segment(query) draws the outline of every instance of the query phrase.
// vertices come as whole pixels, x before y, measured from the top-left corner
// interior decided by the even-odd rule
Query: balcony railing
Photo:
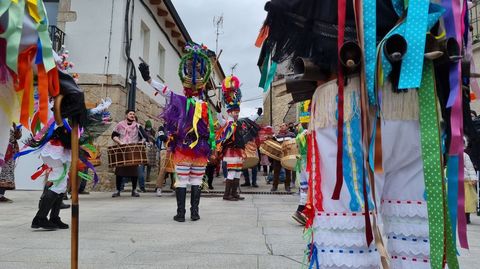
[[[473,1],[473,6],[469,11],[470,25],[472,29],[472,40],[474,44],[480,42],[480,19],[479,21],[480,13],[480,1],[476,0]]]
[[[65,34],[64,32],[55,26],[54,25],[50,25],[48,29],[49,31],[50,38],[52,42],[52,48],[57,52],[59,52],[64,44]]]

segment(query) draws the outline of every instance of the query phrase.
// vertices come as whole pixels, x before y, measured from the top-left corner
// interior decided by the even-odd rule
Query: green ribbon
[[[47,72],[56,67],[53,56],[52,47],[52,42],[49,35],[48,28],[48,20],[44,6],[42,2],[39,2],[37,6],[38,6],[38,10],[42,20],[37,26],[38,35],[41,42],[42,49],[43,64]]]
[[[8,11],[8,24],[6,29],[4,33],[0,34],[0,38],[5,38],[7,41],[8,39],[6,51],[6,62],[8,66],[13,72],[17,73],[18,63],[19,48],[21,40],[21,36],[23,27],[23,21],[25,9],[25,4],[24,0],[19,0],[18,3],[15,3],[8,1],[3,0],[4,3],[0,7],[0,12]],[[11,3],[11,5],[4,4],[6,2]],[[4,8],[7,7],[7,10]]]
[[[87,173],[86,173],[79,171],[78,174],[78,176],[82,179],[89,181],[90,181],[94,178],[91,176]]]
[[[63,167],[63,171],[62,173],[57,179],[49,180],[48,181],[52,182],[55,187],[59,185],[61,181],[63,181],[65,178],[67,174],[67,166],[64,162]]]
[[[451,227],[448,216],[446,214],[445,203],[446,195],[445,197],[441,158],[440,129],[437,111],[437,102],[435,90],[434,79],[433,66],[431,62],[425,62],[423,70],[421,86],[418,92],[419,100],[419,106],[421,146],[423,163],[423,170],[427,196],[427,203],[429,227],[430,249],[430,256],[431,268],[443,268],[444,247],[444,240],[447,235],[447,257],[456,260],[455,251],[448,247],[448,244],[452,244],[451,235],[448,231]],[[453,266],[451,269],[458,268]],[[451,251],[453,251],[453,257]]]
[[[216,146],[215,136],[214,123],[213,118],[211,112],[210,106],[207,105],[208,116],[209,124],[209,144],[211,145],[211,149],[212,151],[215,150]]]
[[[193,107],[195,104],[195,100],[191,97],[187,97],[186,108],[186,115],[188,115],[190,108],[191,104]]]

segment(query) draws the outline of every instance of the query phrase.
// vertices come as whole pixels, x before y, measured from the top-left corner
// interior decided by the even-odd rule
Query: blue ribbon
[[[363,2],[364,18],[364,29],[365,59],[365,63],[366,83],[369,103],[373,105],[376,104],[375,88],[374,87],[376,64],[376,0],[366,0]]]
[[[427,20],[427,26],[424,33],[422,34],[425,38],[427,29],[432,28],[442,15],[444,13],[445,9],[441,6],[437,4],[430,3]],[[395,27],[386,35],[382,41],[383,44],[391,35],[398,34],[405,37],[406,25],[405,21],[404,23],[399,24]],[[382,57],[382,62],[384,78],[387,77],[391,73],[392,67],[385,54],[383,48],[379,47],[378,49],[381,49]],[[422,57],[422,61],[423,63],[424,51],[418,52],[417,50],[416,54],[420,53]],[[407,54],[411,51],[409,46],[407,49]],[[409,39],[406,44],[410,45]],[[405,59],[402,63],[402,68],[404,64]],[[422,73],[420,69],[420,78]],[[399,85],[399,89],[403,89]],[[411,88],[416,88],[420,86],[415,87]]]
[[[14,158],[15,160],[20,157],[36,151],[40,149],[49,141],[52,136],[56,125],[54,121],[50,126],[48,130],[48,132],[42,143],[37,148],[31,149],[16,153],[14,156]]]
[[[319,264],[317,252],[318,252],[317,248],[315,244],[316,243],[312,243],[308,245],[308,248],[311,249],[312,253],[310,262],[309,267],[309,269],[312,269],[314,265],[315,263],[316,265],[316,267],[314,268],[320,269],[320,265]]]
[[[402,62],[398,88],[402,89],[419,88],[421,83],[424,57],[426,33],[430,27],[427,30],[428,22],[428,15],[429,1],[423,0],[418,1],[410,1],[408,11],[406,22],[405,39],[407,40],[408,48],[405,56]]]
[[[42,44],[40,38],[39,38],[37,42],[37,52],[35,62],[36,65],[41,64],[43,63],[42,48]]]

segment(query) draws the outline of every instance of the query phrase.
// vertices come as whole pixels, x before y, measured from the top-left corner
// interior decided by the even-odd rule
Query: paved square
[[[110,193],[94,193],[80,196],[80,238],[79,269],[94,268],[179,268],[233,268],[284,269],[301,268],[302,257],[305,244],[302,238],[302,227],[296,224],[291,217],[298,200],[298,195],[244,195],[247,200],[238,202],[226,202],[219,197],[206,195],[201,199],[200,208],[201,221],[195,222],[176,223],[172,220],[176,207],[175,197],[171,193],[159,198],[152,193],[141,194],[141,198],[132,198],[126,193],[122,193],[122,197],[113,199]],[[35,213],[40,195],[40,191],[8,191],[7,196],[15,201],[11,204],[0,204],[0,268],[5,269],[43,269],[70,268],[70,230],[46,231],[38,231],[30,229],[30,223]],[[469,234],[471,249],[469,253],[462,251],[461,268],[475,269],[479,267],[478,257],[480,253],[480,218],[474,217]],[[70,222],[70,210],[62,210],[61,217],[66,221]]]

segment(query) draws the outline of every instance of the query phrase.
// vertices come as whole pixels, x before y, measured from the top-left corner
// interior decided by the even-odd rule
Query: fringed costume
[[[219,123],[222,127],[219,132],[217,143],[222,152],[224,162],[226,162],[228,172],[225,184],[225,191],[222,199],[232,201],[245,200],[238,193],[240,179],[243,169],[245,153],[245,148],[248,143],[254,143],[260,129],[260,127],[254,122],[261,112],[261,109],[258,114],[253,115],[249,118],[245,118],[239,119],[240,106],[242,94],[240,88],[240,80],[235,76],[228,76],[222,83],[223,100],[226,106],[228,115],[227,121],[218,113],[218,119]]]
[[[215,138],[212,114],[207,102],[202,100],[204,90],[211,73],[211,65],[210,61],[204,52],[205,48],[197,45],[187,45],[187,54],[183,56],[179,68],[179,75],[184,87],[184,95],[176,94],[166,86],[159,82],[150,79],[148,65],[140,64],[139,69],[144,80],[149,82],[159,94],[166,98],[166,104],[162,116],[166,133],[169,135],[167,146],[174,155],[174,160],[177,177],[175,185],[175,190],[177,201],[177,214],[174,218],[174,221],[185,222],[185,202],[187,185],[191,185],[191,220],[195,221],[199,219],[200,186],[204,175],[208,158],[215,147]]]
[[[305,237],[309,239],[308,254],[311,268],[445,268],[459,268],[456,253],[457,229],[459,246],[468,248],[464,210],[463,134],[465,115],[469,115],[470,62],[468,58],[471,39],[469,31],[467,1],[403,1],[399,0],[329,1],[296,1],[272,0],[265,5],[268,15],[255,45],[262,46],[259,63],[262,73],[261,86],[268,89],[278,63],[291,59],[295,76],[287,79],[287,91],[295,98],[305,100],[312,96],[311,116],[307,144],[308,197],[304,213],[307,217]],[[305,88],[289,89],[289,85],[311,85]]]

